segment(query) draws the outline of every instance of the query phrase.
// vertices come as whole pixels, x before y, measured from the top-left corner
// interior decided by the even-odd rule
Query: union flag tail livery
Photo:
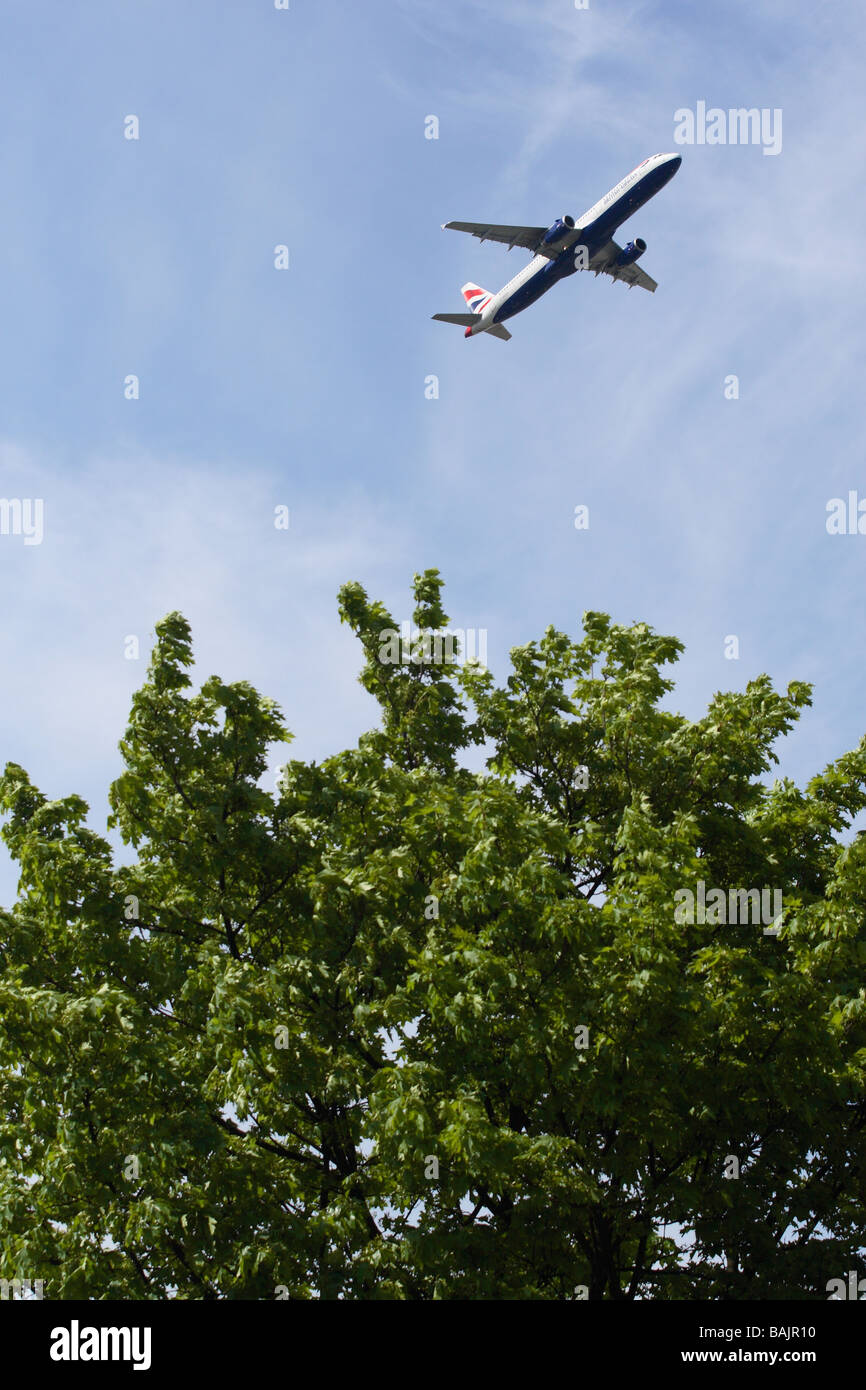
[[[442,227],[470,233],[482,241],[490,240],[532,251],[533,259],[500,291],[493,295],[470,281],[461,288],[468,312],[433,314],[435,320],[464,326],[466,338],[485,332],[506,340],[512,337],[503,322],[526,308],[560,280],[583,268],[654,292],[658,285],[636,262],[646,249],[646,244],[639,236],[622,248],[613,239],[613,233],[671,179],[682,163],[680,154],[656,154],[639,165],[578,220],[565,213],[548,228],[486,223],[448,222]]]
[[[470,311],[480,314],[493,297],[491,294],[472,282],[468,282],[461,291]]]

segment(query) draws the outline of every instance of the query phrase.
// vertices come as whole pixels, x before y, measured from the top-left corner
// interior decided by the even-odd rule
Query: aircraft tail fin
[[[461,291],[469,309],[477,314],[481,314],[493,295],[472,282],[469,282],[462,287]]]

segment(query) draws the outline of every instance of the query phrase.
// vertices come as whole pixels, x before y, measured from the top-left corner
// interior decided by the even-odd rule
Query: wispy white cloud
[[[40,546],[25,546],[22,536],[0,535],[4,589],[21,599],[7,606],[3,629],[5,679],[1,739],[3,759],[21,762],[51,796],[76,791],[93,800],[93,825],[104,824],[105,789],[121,767],[116,745],[125,727],[131,694],[144,678],[156,619],[180,609],[192,624],[198,682],[215,670],[226,679],[247,679],[279,702],[294,738],[290,756],[323,757],[354,738],[374,720],[375,706],[356,681],[360,660],[355,639],[338,621],[336,595],[341,584],[362,575],[385,587],[392,563],[411,575],[408,540],[393,508],[349,494],[332,502],[312,495],[296,499],[264,472],[216,470],[204,460],[158,458],[139,452],[72,462],[6,442],[0,444],[0,471],[5,495],[43,498],[46,530]],[[275,507],[290,505],[290,529],[275,529]],[[140,659],[125,659],[128,637],[138,638]],[[382,536],[390,537],[387,565],[382,555]]]

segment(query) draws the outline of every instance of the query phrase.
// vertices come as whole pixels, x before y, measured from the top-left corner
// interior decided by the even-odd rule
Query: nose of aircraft
[[[671,173],[674,173],[678,170],[682,162],[682,156],[672,153],[668,153],[665,158],[670,162]]]

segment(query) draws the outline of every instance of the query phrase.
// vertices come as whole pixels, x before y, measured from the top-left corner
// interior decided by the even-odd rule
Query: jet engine
[[[642,256],[646,249],[646,243],[640,238],[636,238],[635,240],[628,243],[617,256],[615,263],[618,266],[626,266],[634,263]]]
[[[542,246],[554,246],[563,241],[575,228],[575,219],[567,213],[555,221],[542,238]]]

